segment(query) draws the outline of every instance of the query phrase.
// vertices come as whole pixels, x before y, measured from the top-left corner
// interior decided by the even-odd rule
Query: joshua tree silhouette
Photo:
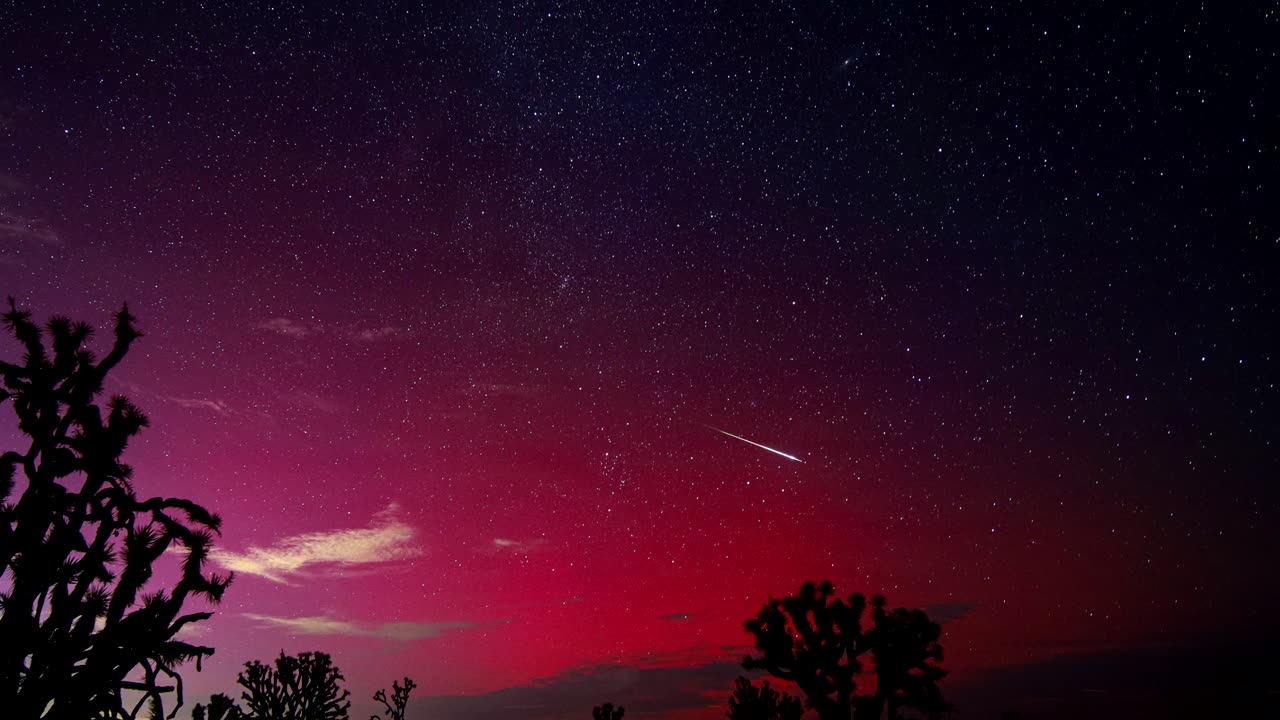
[[[404,720],[406,708],[410,693],[416,688],[416,683],[411,679],[405,676],[403,686],[393,680],[393,692],[389,701],[385,689],[380,689],[374,694],[373,699],[384,704],[386,711],[385,718],[376,714],[372,716],[370,720]]]
[[[745,656],[743,663],[745,669],[764,669],[777,678],[794,682],[806,696],[806,705],[815,710],[821,720],[849,720],[856,704],[858,715],[879,718],[886,705],[893,720],[901,708],[913,708],[932,716],[948,709],[936,684],[946,672],[935,664],[942,659],[941,627],[929,621],[924,611],[901,609],[887,611],[882,595],[872,598],[872,627],[864,631],[861,620],[867,604],[863,595],[854,593],[847,600],[836,597],[832,583],[805,582],[796,594],[782,599],[770,598],[754,617],[744,622],[744,629],[754,636],[759,656]],[[869,651],[876,664],[877,694],[855,700],[856,676],[862,671],[860,657]]]
[[[184,626],[211,617],[211,612],[181,613],[185,601],[197,597],[217,603],[232,577],[205,574],[203,567],[221,519],[201,506],[182,499],[138,498],[130,481],[131,469],[120,461],[128,442],[148,424],[145,415],[124,397],[114,397],[102,408],[97,403],[106,375],[119,364],[140,334],[126,306],[115,316],[114,341],[108,354],[99,361],[85,346],[93,334],[90,326],[55,316],[42,329],[11,301],[2,322],[25,350],[21,365],[0,361],[0,403],[10,400],[29,446],[0,456],[0,692],[6,716],[55,720],[93,717],[136,718],[145,707],[154,718],[165,715],[165,694],[175,693],[171,718],[182,705],[182,680],[177,670],[182,663],[212,654],[213,649],[175,639]],[[165,552],[177,549],[184,557],[177,583],[169,590],[149,588],[153,565]],[[17,502],[9,503],[19,468],[23,487]],[[136,703],[127,703],[126,691],[136,691]]]
[[[206,714],[206,708],[197,704],[193,716],[198,720],[347,720],[350,703],[347,699],[350,693],[338,685],[344,678],[327,653],[319,652],[304,652],[295,657],[281,652],[272,667],[257,660],[245,663],[245,669],[238,675],[237,683],[245,689],[240,696],[248,708],[246,712],[224,695],[213,695]]]
[[[756,648],[762,652],[760,657],[746,656],[743,661],[744,669],[764,669],[777,678],[794,682],[806,696],[808,706],[816,711],[822,720],[848,720],[855,684],[854,679],[861,667],[857,657],[866,650],[860,620],[866,601],[861,594],[852,594],[847,601],[834,596],[832,583],[805,582],[797,594],[782,599],[770,598],[754,617],[744,622],[744,628],[755,637]]]
[[[800,720],[803,710],[800,700],[785,693],[779,693],[765,680],[759,688],[744,676],[736,679],[736,687],[730,697],[726,714],[728,720]]]
[[[215,695],[211,698],[207,716],[205,707],[197,705],[193,713],[194,720],[238,720],[252,718],[256,720],[347,720],[350,703],[347,699],[350,693],[338,685],[344,678],[327,653],[319,652],[304,652],[295,657],[281,652],[273,666],[255,660],[245,663],[245,669],[238,675],[237,683],[244,688],[241,697],[248,707],[246,712],[224,695]]]
[[[245,716],[238,706],[227,696],[222,694],[217,694],[211,697],[209,705],[205,707],[197,702],[192,713],[193,720],[242,720]]]
[[[941,626],[931,621],[923,610],[900,608],[887,611],[882,595],[872,599],[872,627],[868,632],[877,681],[873,717],[879,717],[882,707],[887,705],[888,717],[892,720],[899,717],[898,710],[904,708],[912,709],[934,718],[951,708],[943,699],[937,683],[947,674],[938,664],[943,660],[943,650],[940,644]]]
[[[610,703],[606,703],[602,706],[594,707],[592,712],[593,720],[622,720],[625,710],[622,706],[616,708]]]

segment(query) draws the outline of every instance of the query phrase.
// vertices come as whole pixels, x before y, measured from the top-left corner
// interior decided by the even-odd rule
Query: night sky
[[[582,718],[593,703],[620,702],[637,718],[718,718],[749,641],[740,624],[767,598],[819,577],[944,619],[948,695],[968,718],[1015,708],[1035,718],[1141,716],[1215,697],[1255,708],[1280,704],[1268,643],[1280,637],[1280,389],[1280,40],[1280,4],[873,2],[476,2],[344,7],[208,3],[0,8],[0,289],[41,318],[61,313],[105,328],[125,300],[146,333],[107,388],[135,399],[153,423],[127,455],[140,493],[192,498],[225,516],[218,563],[239,575],[199,640],[218,651],[202,672],[187,671],[188,704],[232,689],[243,661],[316,648],[332,653],[365,717],[373,691],[406,674],[416,679],[413,719]],[[7,408],[0,441],[17,443]]]

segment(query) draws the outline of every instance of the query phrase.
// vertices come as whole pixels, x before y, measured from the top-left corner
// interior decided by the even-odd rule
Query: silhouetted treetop
[[[94,717],[135,718],[145,710],[155,718],[165,715],[165,695],[174,694],[173,718],[182,703],[182,679],[176,670],[185,662],[212,654],[213,648],[194,645],[176,637],[183,627],[210,617],[210,612],[181,613],[185,603],[194,597],[217,603],[232,577],[204,574],[204,565],[221,520],[194,502],[173,498],[138,499],[131,481],[131,469],[120,460],[128,442],[149,424],[145,415],[125,397],[115,395],[102,406],[97,402],[106,378],[141,335],[127,306],[116,314],[112,347],[100,360],[85,346],[94,333],[89,325],[55,317],[41,328],[11,300],[2,323],[24,349],[21,363],[0,361],[0,403],[10,402],[27,446],[0,454],[0,682],[5,715],[53,720]],[[173,549],[184,555],[178,579],[170,589],[150,588],[154,562]]]
[[[197,703],[192,712],[192,720],[241,720],[246,717],[241,710],[230,697],[223,694],[216,694],[211,697],[208,707]]]
[[[808,706],[816,711],[823,720],[847,720],[855,683],[854,679],[862,667],[856,657],[866,650],[860,622],[866,602],[861,594],[853,594],[846,600],[835,596],[833,584],[825,582],[805,582],[796,594],[780,599],[771,597],[752,618],[744,622],[744,628],[753,635],[760,655],[744,657],[744,669],[764,669],[777,678],[794,682],[806,696]]]
[[[389,699],[384,688],[375,692],[373,699],[384,704],[386,714],[385,718],[376,714],[372,716],[370,720],[404,720],[406,709],[410,694],[417,684],[409,677],[405,677],[403,685],[393,680],[393,693]]]
[[[208,707],[208,720],[347,720],[350,703],[347,699],[351,694],[340,686],[343,676],[327,654],[322,652],[304,652],[296,656],[287,655],[282,651],[272,666],[255,660],[247,662],[236,683],[244,688],[241,697],[248,709],[243,710],[223,694],[213,696]],[[205,707],[197,706],[196,712],[205,713]],[[403,696],[407,703],[407,689]],[[215,711],[223,714],[214,716]]]
[[[858,715],[879,719],[887,707],[889,720],[894,720],[901,709],[911,709],[933,716],[948,709],[937,684],[946,672],[937,664],[942,661],[941,627],[928,619],[924,611],[901,608],[889,611],[882,595],[872,598],[871,628],[864,628],[861,621],[867,605],[864,595],[854,593],[846,599],[836,596],[832,583],[826,581],[804,583],[796,594],[781,599],[770,598],[753,617],[744,622],[744,629],[753,635],[759,655],[744,657],[743,666],[747,669],[763,669],[777,678],[795,683],[806,696],[806,705],[817,712],[821,720],[849,720],[856,706]],[[873,660],[876,680],[876,694],[855,700],[856,677],[862,670],[861,657],[869,652]]]

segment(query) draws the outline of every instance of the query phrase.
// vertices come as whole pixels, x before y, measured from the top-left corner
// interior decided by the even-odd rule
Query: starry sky
[[[1130,716],[1189,707],[1221,689],[1249,709],[1280,703],[1264,640],[1279,637],[1280,582],[1269,568],[1280,549],[1280,393],[1276,388],[1280,226],[1280,4],[1230,3],[711,2],[461,3],[120,3],[0,7],[0,289],[42,317],[61,313],[105,327],[125,300],[146,334],[107,388],[138,401],[154,425],[129,451],[140,493],[194,498],[226,518],[217,564],[239,573],[216,617],[197,634],[217,655],[187,679],[189,702],[231,688],[243,661],[311,649],[330,651],[366,717],[373,691],[406,674],[418,681],[411,718],[575,718],[602,701],[623,702],[630,718],[718,718],[748,639],[740,625],[767,598],[819,577],[943,619],[949,696],[969,718],[1015,708],[1033,717]],[[796,457],[798,463],[712,429],[718,428]],[[0,439],[17,442],[10,417]]]

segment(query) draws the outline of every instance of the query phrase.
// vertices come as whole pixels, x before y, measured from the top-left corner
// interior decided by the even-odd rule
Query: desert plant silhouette
[[[943,659],[943,650],[940,643],[941,625],[930,621],[923,610],[901,608],[887,610],[884,596],[875,596],[872,601],[872,626],[867,632],[877,681],[873,717],[879,717],[882,708],[886,706],[890,720],[899,717],[899,709],[908,708],[933,718],[950,709],[950,705],[943,700],[938,683],[947,673],[938,665]]]
[[[0,403],[10,401],[29,446],[0,455],[0,662],[0,703],[6,716],[55,720],[95,717],[136,718],[145,708],[151,717],[165,716],[165,695],[174,693],[173,717],[182,703],[181,664],[212,654],[213,649],[176,639],[180,629],[211,616],[209,612],[182,613],[183,604],[196,597],[217,603],[232,577],[204,574],[204,564],[221,519],[198,504],[177,498],[138,499],[121,457],[129,441],[149,424],[144,414],[123,396],[112,397],[103,408],[97,403],[106,378],[141,335],[127,306],[116,314],[112,347],[99,361],[85,346],[93,334],[90,326],[55,316],[42,329],[11,300],[2,322],[25,351],[21,364],[0,361]],[[176,583],[168,591],[148,586],[157,559],[175,549],[184,556]],[[20,469],[23,485],[17,502],[9,502]]]
[[[238,706],[227,695],[217,694],[211,697],[209,705],[205,706],[197,703],[194,708],[192,714],[192,720],[242,720],[245,716]]]
[[[198,720],[237,720],[251,718],[257,720],[347,720],[350,703],[347,699],[351,694],[340,686],[343,676],[328,654],[321,652],[303,652],[296,656],[287,655],[282,651],[271,666],[255,660],[247,662],[236,683],[244,688],[241,697],[248,709],[243,710],[225,695],[213,695],[208,707],[197,705],[192,715]]]
[[[594,707],[592,712],[593,720],[622,720],[625,710],[621,705],[616,708],[610,703],[606,703],[601,706]]]
[[[793,682],[806,696],[806,704],[817,712],[821,720],[848,720],[855,683],[854,679],[861,667],[857,657],[866,650],[860,624],[865,602],[861,594],[852,594],[847,601],[834,596],[834,587],[826,581],[821,583],[805,582],[796,594],[782,599],[770,598],[754,617],[744,622],[744,628],[755,637],[756,648],[763,653],[758,657],[748,656],[743,660],[744,669],[764,669],[777,678]]]
[[[872,601],[872,626],[864,631],[861,620],[867,604],[864,596],[855,592],[846,599],[838,598],[830,581],[804,583],[796,594],[780,599],[770,597],[754,617],[744,621],[744,629],[753,635],[759,656],[745,656],[743,668],[765,670],[775,677],[795,683],[806,697],[806,705],[814,710],[821,720],[850,720],[855,706],[859,717],[879,718],[887,705],[890,719],[898,718],[898,709],[911,708],[933,716],[947,709],[936,683],[945,673],[936,663],[942,659],[941,628],[921,610],[886,610],[884,597],[876,596]],[[856,678],[863,669],[859,658],[869,652],[876,665],[877,690],[875,695],[855,698]]]
[[[389,699],[385,689],[380,689],[374,694],[373,699],[384,704],[386,713],[385,718],[376,714],[372,716],[370,720],[404,720],[406,708],[410,693],[416,688],[416,682],[405,676],[403,685],[393,680],[393,693]]]
[[[765,680],[759,688],[749,680],[741,676],[736,679],[735,689],[730,697],[725,715],[730,720],[800,720],[803,710],[800,700],[786,693],[779,693]]]

